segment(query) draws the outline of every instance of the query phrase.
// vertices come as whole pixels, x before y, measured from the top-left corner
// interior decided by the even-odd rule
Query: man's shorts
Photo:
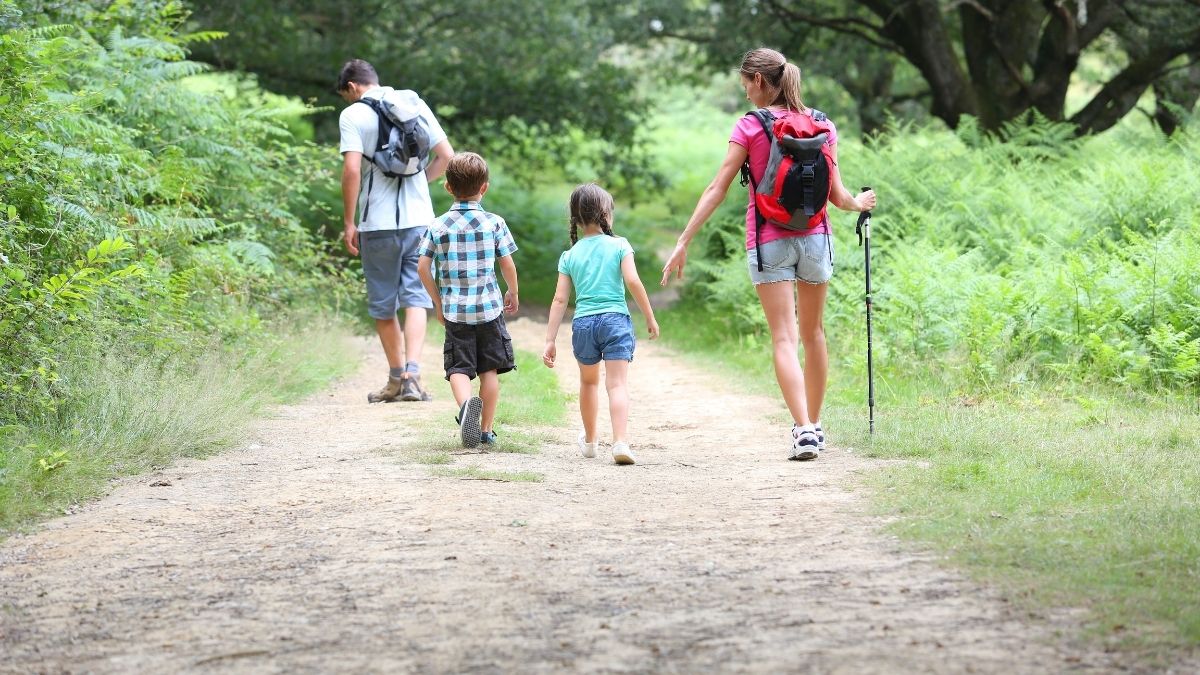
[[[833,272],[832,244],[829,236],[825,234],[788,237],[764,243],[760,247],[764,269],[760,272],[758,268],[758,254],[753,247],[748,250],[748,263],[751,280],[756,285],[766,283],[800,281],[811,284],[821,284],[829,282]]]
[[[454,374],[465,374],[472,380],[480,373],[495,371],[500,374],[516,369],[511,338],[502,315],[491,321],[480,324],[457,323],[449,320],[445,321],[444,365],[447,380]]]
[[[629,315],[617,312],[609,312],[576,318],[572,323],[572,345],[575,358],[584,365],[593,365],[602,360],[619,360],[632,361],[636,343],[632,321]]]
[[[418,247],[427,227],[415,227],[406,229],[359,232],[360,254],[366,283],[369,315],[376,319],[386,319],[394,317],[399,309],[411,307],[432,308],[433,304],[420,279],[418,271]]]

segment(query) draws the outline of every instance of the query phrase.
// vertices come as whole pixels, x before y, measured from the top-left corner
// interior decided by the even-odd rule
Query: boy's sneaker
[[[461,442],[464,448],[474,448],[481,442],[481,423],[482,401],[479,397],[473,396],[463,403],[456,419],[460,427]]]
[[[598,446],[598,441],[594,441],[589,444],[586,440],[586,431],[580,431],[578,438],[578,446],[583,457],[588,458],[595,458]]]
[[[818,443],[818,451],[824,451],[826,448],[826,438],[820,423],[814,423],[814,433],[816,434]]]
[[[403,401],[433,401],[432,396],[420,386],[420,375],[411,372],[403,381],[401,389],[400,398]]]
[[[631,465],[637,463],[628,443],[623,442],[618,442],[613,445],[612,449],[614,462],[619,465]]]
[[[792,447],[789,455],[789,459],[803,461],[816,459],[818,457],[819,447],[817,435],[811,430],[802,429],[800,426],[794,426],[792,430]]]
[[[386,402],[391,402],[396,400],[401,394],[404,381],[400,378],[389,376],[387,384],[379,390],[368,394],[367,398],[369,403]]]
[[[497,434],[493,431],[483,431],[480,436],[480,445],[489,445],[495,447],[497,440]]]

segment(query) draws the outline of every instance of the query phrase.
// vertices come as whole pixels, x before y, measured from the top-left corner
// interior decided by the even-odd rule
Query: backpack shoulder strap
[[[758,120],[767,136],[773,137],[772,125],[776,118],[767,108],[761,108],[747,113],[754,116]]]
[[[385,147],[389,140],[392,123],[384,113],[382,107],[382,102],[377,99],[363,97],[354,102],[361,103],[372,109],[376,114],[378,119],[377,142],[377,149]],[[368,159],[373,161],[374,151]]]
[[[814,108],[810,108],[811,116],[815,122],[828,122],[828,116],[823,112]]]

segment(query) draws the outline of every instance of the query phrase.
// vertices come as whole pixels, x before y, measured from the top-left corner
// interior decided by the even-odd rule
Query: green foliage
[[[1062,376],[1152,388],[1197,389],[1200,385],[1196,362],[1200,324],[1200,206],[1183,196],[1200,192],[1200,179],[1194,171],[1200,141],[1186,130],[1169,139],[1123,127],[1101,137],[1074,141],[1065,127],[1040,120],[1032,126],[1010,126],[999,136],[982,135],[973,124],[964,124],[956,134],[908,126],[893,127],[862,148],[847,142],[839,154],[848,185],[871,182],[881,197],[873,228],[874,344],[878,364],[897,373],[912,372],[935,358],[977,388],[1007,386],[1037,376]],[[741,193],[735,203],[719,211],[693,252],[695,275],[685,297],[708,306],[737,334],[762,336],[766,331],[756,299],[745,278]],[[826,322],[835,355],[856,368],[863,327],[863,262],[851,225],[853,215],[833,211],[837,272],[831,285]]]
[[[57,10],[80,25],[45,25],[46,13],[18,11],[35,3],[0,0],[0,21],[13,27],[0,35],[0,176],[0,344],[0,424],[22,425],[53,417],[64,402],[83,392],[58,370],[63,353],[107,350],[113,336],[150,359],[188,349],[215,336],[232,339],[263,329],[263,318],[292,305],[334,304],[341,295],[346,275],[331,269],[331,259],[305,223],[329,214],[307,186],[333,182],[327,152],[295,140],[287,125],[296,119],[296,104],[265,96],[249,80],[232,80],[222,89],[204,85],[204,65],[186,60],[186,44],[212,39],[212,35],[182,36],[174,32],[184,14],[176,2],[125,2],[70,5]]]
[[[505,158],[511,176],[531,186],[555,171],[570,181],[597,174],[610,183],[621,177],[632,191],[656,179],[647,171],[645,154],[637,150],[644,101],[635,74],[614,50],[627,37],[623,31],[628,10],[608,0],[570,0],[536,4],[521,0],[409,0],[403,3],[376,0],[194,0],[190,25],[231,31],[229,38],[196,47],[198,58],[223,68],[255,72],[267,87],[331,107],[316,118],[320,138],[336,139],[336,113],[344,104],[333,91],[342,63],[358,57],[373,63],[383,84],[417,90],[440,118],[454,147]]]

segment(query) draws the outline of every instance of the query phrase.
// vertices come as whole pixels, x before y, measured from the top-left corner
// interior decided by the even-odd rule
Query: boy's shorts
[[[826,284],[833,275],[833,257],[830,237],[826,234],[786,237],[765,243],[760,246],[763,268],[761,273],[758,268],[758,254],[753,247],[748,250],[748,263],[751,280],[756,285],[767,283],[800,281],[811,284]]]
[[[636,343],[632,321],[629,315],[617,312],[610,312],[575,318],[572,323],[572,345],[575,358],[584,365],[593,365],[602,360],[619,360],[632,361]]]
[[[465,374],[472,380],[480,373],[495,371],[500,374],[516,369],[511,338],[502,315],[491,321],[480,324],[458,323],[447,320],[445,324],[444,365],[447,380],[454,374]]]
[[[418,247],[427,227],[415,227],[403,229],[361,232],[359,236],[360,256],[366,281],[369,315],[375,319],[393,318],[399,309],[411,307],[431,309],[433,304],[419,277],[418,268]]]

